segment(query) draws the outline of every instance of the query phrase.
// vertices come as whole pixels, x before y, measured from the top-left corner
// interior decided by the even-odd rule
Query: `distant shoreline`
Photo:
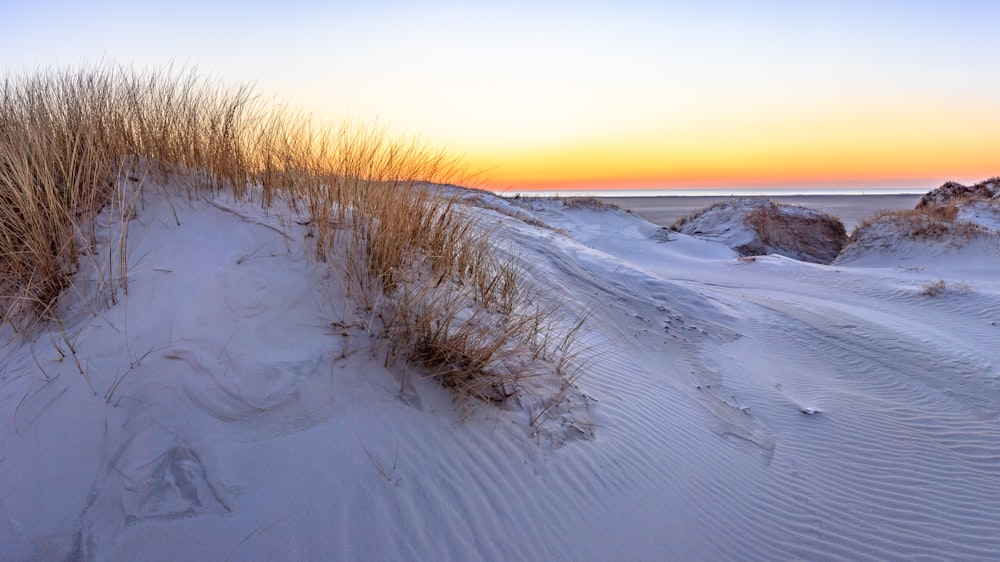
[[[918,194],[876,194],[854,195],[843,194],[756,196],[766,197],[780,203],[804,206],[822,211],[839,218],[849,232],[861,221],[885,210],[913,209],[925,191]],[[689,196],[665,196],[627,197],[599,197],[599,199],[631,211],[656,225],[668,227],[684,216],[718,202],[742,198],[748,196],[713,196],[709,195]]]
[[[869,189],[849,188],[801,189],[689,189],[651,190],[564,190],[542,191],[494,191],[494,193],[503,197],[577,197],[624,198],[677,197],[799,197],[830,196],[868,196],[923,195],[934,188],[901,188],[873,188]]]
[[[593,197],[631,211],[654,224],[669,227],[680,218],[717,202],[752,197],[764,197],[780,203],[804,206],[822,211],[839,218],[849,232],[861,221],[881,211],[912,209],[924,194],[932,189],[894,188],[860,189],[846,188],[842,189],[759,190],[577,190],[519,192],[510,191],[496,194],[505,197]]]

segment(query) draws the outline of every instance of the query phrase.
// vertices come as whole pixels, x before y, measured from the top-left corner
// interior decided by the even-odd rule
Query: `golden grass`
[[[613,203],[591,196],[564,197],[556,196],[552,199],[562,202],[565,208],[576,209],[587,209],[595,211],[622,210],[621,207]]]
[[[715,202],[681,217],[674,222],[669,228],[679,233],[684,226],[693,221],[714,210],[732,205],[736,199]],[[744,199],[753,199],[766,200],[766,198],[760,197],[748,197]]]
[[[958,220],[958,215],[963,199],[955,199],[946,203],[916,207],[915,209],[883,211],[859,223],[851,236],[855,238],[862,232],[876,224],[889,224],[903,236],[914,239],[941,240],[947,237],[953,237],[959,239],[968,239],[986,232],[982,227],[974,223]]]
[[[780,204],[773,204],[751,210],[746,217],[746,223],[757,233],[762,247],[780,248],[795,253],[810,261],[821,263],[830,263],[836,258],[847,241],[847,233],[840,220],[818,210],[806,208],[808,217],[799,213],[787,214],[782,210],[793,206]]]
[[[714,212],[727,211],[728,217],[722,216],[720,220],[740,219],[744,225],[755,234],[755,239],[750,243],[733,248],[744,255],[763,255],[770,252],[776,252],[806,261],[818,263],[830,263],[835,259],[847,241],[847,234],[839,219],[817,210],[799,206],[777,203],[765,198],[747,198],[743,200],[720,201],[679,219],[671,226],[671,230],[691,233],[705,216]]]
[[[973,288],[969,285],[964,283],[954,283],[950,285],[943,279],[939,279],[938,281],[925,283],[921,287],[920,295],[927,297],[935,297],[950,292],[954,292],[961,295],[966,295],[972,292]]]
[[[460,161],[418,143],[390,139],[385,130],[349,124],[328,128],[281,106],[265,102],[247,87],[230,87],[168,68],[142,72],[123,67],[103,66],[98,68],[5,76],[0,104],[0,324],[26,330],[40,321],[57,319],[58,298],[71,283],[81,257],[93,251],[96,213],[110,205],[119,227],[117,264],[107,264],[105,285],[112,297],[127,287],[127,233],[132,214],[122,178],[156,176],[159,184],[181,184],[187,198],[223,190],[266,207],[279,199],[308,214],[317,259],[336,263],[350,298],[370,319],[371,330],[385,342],[386,363],[402,358],[417,364],[464,394],[497,401],[514,393],[517,379],[532,370],[528,363],[546,361],[559,370],[572,355],[567,343],[580,326],[557,333],[555,307],[546,307],[513,259],[495,250],[488,233],[477,225],[476,211],[424,182],[457,182],[472,179]]]
[[[937,281],[924,284],[921,288],[920,295],[930,297],[938,295],[946,291],[947,285],[944,280],[939,280]]]

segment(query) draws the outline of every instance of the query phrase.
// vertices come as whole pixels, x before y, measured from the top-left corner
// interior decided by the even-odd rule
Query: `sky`
[[[388,127],[394,135],[412,137],[462,157],[495,190],[565,189],[891,187],[932,188],[947,180],[974,182],[1000,174],[1000,0],[822,1],[578,1],[354,2],[288,0],[283,2],[141,1],[0,0],[0,69],[13,72],[113,61],[142,68],[172,64],[235,84],[253,83],[256,91],[333,123],[347,120]]]

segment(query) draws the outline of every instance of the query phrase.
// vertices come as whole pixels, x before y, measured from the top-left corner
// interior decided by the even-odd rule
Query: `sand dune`
[[[331,303],[346,302],[330,266],[308,260],[307,231],[288,210],[263,213],[222,199],[177,206],[180,225],[161,219],[171,213],[165,202],[150,195],[133,228],[128,295],[110,306],[84,298],[101,273],[84,270],[67,300],[65,330],[92,381],[61,353],[63,333],[53,326],[30,341],[4,331],[0,394],[0,559],[182,560],[473,559],[543,560],[696,559],[986,559],[1000,553],[1000,262],[972,247],[923,252],[919,244],[882,250],[832,265],[809,264],[774,255],[741,261],[728,246],[664,230],[626,212],[564,206],[560,201],[510,201],[469,192],[465,196],[481,227],[530,265],[533,277],[559,297],[567,313],[589,313],[583,338],[587,361],[574,390],[544,423],[532,427],[530,404],[458,404],[444,388],[401,367],[386,370],[358,312]],[[926,287],[941,280],[945,289],[931,294]]]

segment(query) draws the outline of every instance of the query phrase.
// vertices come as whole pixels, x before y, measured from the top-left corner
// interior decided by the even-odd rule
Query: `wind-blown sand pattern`
[[[384,368],[359,312],[349,309],[331,267],[308,260],[307,229],[288,211],[263,212],[224,200],[177,205],[178,227],[164,201],[150,195],[132,226],[128,294],[107,308],[71,290],[63,324],[97,392],[57,349],[63,335],[53,327],[29,343],[4,331],[0,397],[0,560],[152,560],[505,559],[509,560],[730,559],[987,559],[1000,553],[1000,267],[995,239],[987,237],[957,248],[900,240],[900,246],[863,249],[831,265],[808,264],[775,255],[743,259],[723,244],[672,233],[626,212],[567,206],[558,201],[510,201],[470,192],[464,196],[479,225],[532,267],[531,274],[576,313],[590,312],[582,337],[586,362],[567,401],[535,428],[528,405],[456,404],[450,392],[402,367]],[[74,283],[97,283],[97,271],[83,271]],[[98,253],[108,251],[112,231],[99,241]]]

